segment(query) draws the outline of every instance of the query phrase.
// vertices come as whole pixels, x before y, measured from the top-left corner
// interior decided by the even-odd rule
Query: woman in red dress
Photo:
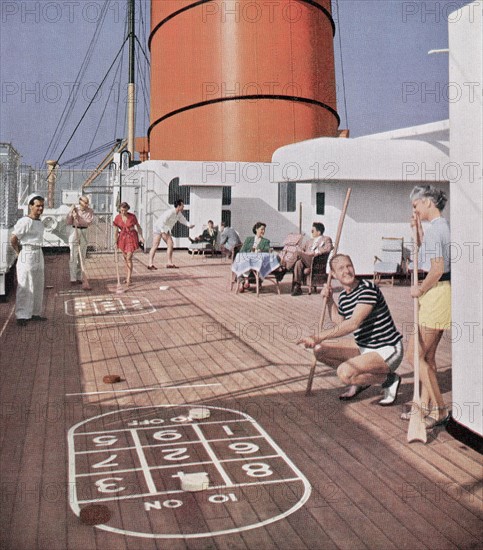
[[[129,286],[131,282],[132,271],[133,267],[133,254],[139,247],[139,243],[145,243],[142,234],[142,230],[135,215],[128,212],[130,205],[126,202],[122,202],[119,208],[120,212],[115,218],[113,224],[116,228],[115,239],[115,244],[118,249],[122,251],[126,267],[126,285]]]

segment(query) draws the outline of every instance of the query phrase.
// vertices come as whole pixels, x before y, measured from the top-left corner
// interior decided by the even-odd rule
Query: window
[[[316,195],[316,214],[319,215],[324,215],[325,213],[325,192],[317,192]]]
[[[174,205],[175,201],[179,199],[183,201],[186,206],[190,204],[190,186],[179,186],[179,178],[175,178],[169,183],[168,196],[168,200],[169,204]]]
[[[222,215],[221,217],[226,227],[231,227],[231,211],[229,210],[222,210]]]
[[[189,235],[189,227],[186,226],[177,222],[174,226],[172,232],[172,236],[176,238],[187,238]],[[186,219],[188,222],[190,219],[190,214],[189,210],[184,209],[182,213],[183,215]]]
[[[231,205],[231,192],[232,190],[230,186],[226,186],[222,188],[222,205],[225,206]]]
[[[279,184],[278,205],[278,212],[296,212],[296,182],[284,182]]]

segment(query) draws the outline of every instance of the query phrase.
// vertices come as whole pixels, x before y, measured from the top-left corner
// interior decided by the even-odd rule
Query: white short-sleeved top
[[[444,258],[444,273],[450,272],[450,259],[451,253],[450,230],[448,222],[444,217],[438,217],[430,222],[428,226],[425,228],[423,242],[420,249],[419,256],[419,268],[424,271],[429,272],[431,267],[431,259]]]
[[[43,242],[44,226],[41,220],[34,220],[28,216],[24,216],[16,223],[12,231],[12,233],[16,235],[20,243],[23,245],[42,246]]]

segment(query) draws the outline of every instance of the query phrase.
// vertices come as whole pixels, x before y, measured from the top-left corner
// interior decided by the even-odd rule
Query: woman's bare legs
[[[132,273],[133,265],[133,254],[134,253],[131,252],[127,253],[123,253],[125,263],[126,267],[126,284],[129,286],[131,282]]]
[[[442,396],[437,379],[436,351],[443,334],[443,330],[434,329],[423,326],[419,326],[419,350],[421,393],[421,400],[422,406],[430,412],[435,409],[435,413],[430,415],[439,421],[447,415],[447,409]],[[414,336],[412,336],[409,342],[407,353],[407,358],[412,365],[414,365]]]

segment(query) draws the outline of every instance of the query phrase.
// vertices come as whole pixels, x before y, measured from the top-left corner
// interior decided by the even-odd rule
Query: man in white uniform
[[[70,254],[69,263],[70,279],[71,285],[82,284],[82,270],[79,256],[82,255],[82,260],[85,262],[87,255],[88,239],[87,230],[94,218],[94,212],[89,206],[89,198],[84,195],[79,198],[79,204],[72,206],[66,218],[66,224],[73,227],[69,236],[69,242]]]
[[[13,229],[10,242],[17,255],[16,271],[17,275],[16,310],[17,325],[25,326],[29,320],[40,321],[47,320],[41,316],[43,303],[44,283],[44,259],[42,249],[44,226],[40,219],[44,206],[44,197],[34,194],[29,197],[28,206],[29,211],[27,215],[18,220]]]
[[[184,204],[182,200],[177,200],[174,205],[175,207],[164,212],[155,223],[153,229],[153,241],[149,255],[148,270],[154,270],[158,269],[153,264],[155,254],[161,239],[162,238],[167,245],[167,255],[168,259],[167,268],[178,268],[173,262],[172,256],[174,247],[171,232],[177,221],[191,229],[195,226],[190,224],[182,214],[184,208]]]

